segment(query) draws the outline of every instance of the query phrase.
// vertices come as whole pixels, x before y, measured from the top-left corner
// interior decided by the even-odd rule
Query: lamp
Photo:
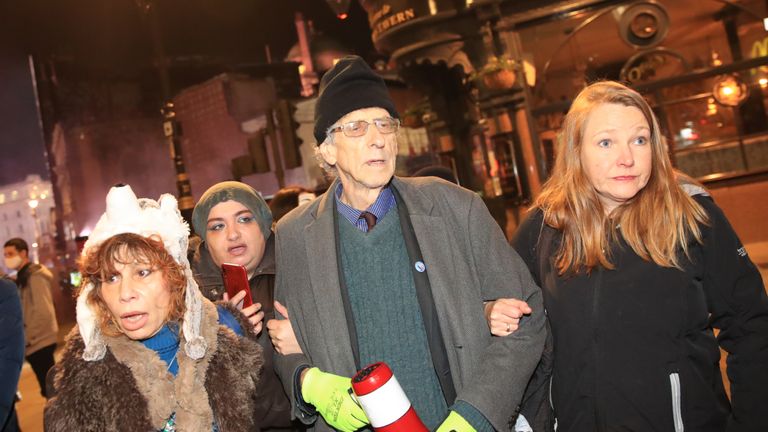
[[[30,207],[33,219],[34,233],[34,241],[32,244],[32,258],[31,256],[33,262],[37,262],[39,257],[38,256],[39,238],[38,223],[38,219],[36,210],[39,204],[38,200],[33,198],[28,201],[28,206]]]
[[[713,96],[717,102],[725,106],[737,106],[745,100],[748,94],[747,88],[746,84],[736,75],[731,74],[727,75],[724,75],[718,78],[715,83],[712,90]]]
[[[338,18],[342,20],[346,19],[348,16],[348,12],[350,5],[350,0],[326,0],[326,2],[330,7]]]

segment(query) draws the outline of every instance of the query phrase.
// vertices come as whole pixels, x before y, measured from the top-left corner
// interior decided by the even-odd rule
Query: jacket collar
[[[409,215],[432,215],[434,204],[432,198],[425,194],[414,184],[414,180],[400,177],[394,176],[389,184],[403,196],[411,197],[408,201],[408,211]],[[338,176],[329,187],[326,193],[320,197],[319,204],[310,212],[314,219],[322,218],[324,214],[333,212],[333,205],[334,195],[337,185],[340,181]]]
[[[17,273],[17,284],[19,288],[25,288],[27,285],[30,276],[40,268],[40,264],[35,264],[29,261],[20,268]]]
[[[178,373],[175,379],[167,370],[167,365],[152,351],[139,342],[130,339],[123,335],[113,336],[104,336],[105,342],[118,362],[128,367],[141,394],[145,397],[152,424],[159,429],[171,413],[175,412],[177,423],[184,430],[206,430],[213,422],[213,414],[204,385],[207,369],[218,348],[217,334],[218,330],[218,311],[210,301],[203,299],[201,331],[202,337],[206,340],[208,348],[203,358],[198,360],[189,359],[181,347],[177,353]],[[183,346],[183,332],[181,336]]]

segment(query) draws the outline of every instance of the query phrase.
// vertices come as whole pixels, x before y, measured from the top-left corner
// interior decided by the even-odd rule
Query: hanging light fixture
[[[351,0],[326,0],[326,2],[330,7],[338,18],[342,20],[347,18]]]
[[[748,94],[747,86],[737,75],[731,74],[727,74],[718,78],[715,83],[712,90],[713,96],[717,102],[725,106],[737,106],[745,100]]]
[[[666,11],[662,5],[654,1],[641,1],[626,7],[621,14],[618,25],[621,38],[628,44],[637,49],[653,47],[659,44],[666,36],[669,30],[669,17]]]

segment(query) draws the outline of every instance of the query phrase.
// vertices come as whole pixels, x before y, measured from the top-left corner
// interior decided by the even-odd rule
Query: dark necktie
[[[376,223],[377,219],[375,215],[369,212],[365,211],[363,211],[360,216],[360,218],[365,219],[369,231],[373,229]]]

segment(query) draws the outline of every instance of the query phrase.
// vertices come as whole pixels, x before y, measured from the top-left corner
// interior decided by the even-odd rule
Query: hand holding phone
[[[252,305],[252,296],[246,270],[244,266],[238,264],[222,263],[222,277],[226,291],[230,299],[242,291],[246,292],[243,302],[242,309],[246,308]]]

